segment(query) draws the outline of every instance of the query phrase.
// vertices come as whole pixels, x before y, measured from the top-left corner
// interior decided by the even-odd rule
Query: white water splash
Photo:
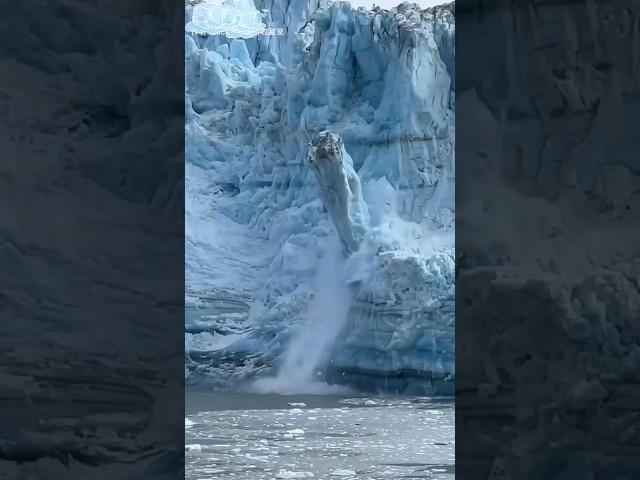
[[[344,255],[342,247],[336,236],[332,237],[325,253],[319,264],[315,280],[314,296],[309,303],[305,322],[299,325],[299,329],[293,337],[285,353],[276,377],[263,378],[256,381],[253,386],[256,391],[285,394],[303,393],[320,394],[345,392],[345,387],[329,386],[317,377],[326,363],[328,355],[347,318],[354,296],[353,290],[349,284],[350,275],[348,258]]]

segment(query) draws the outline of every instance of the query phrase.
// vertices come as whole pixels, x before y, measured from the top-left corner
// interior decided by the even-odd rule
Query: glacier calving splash
[[[186,36],[186,278],[186,371],[188,383],[219,387],[269,385],[280,391],[306,391],[316,381],[375,391],[450,393],[454,371],[454,115],[453,76],[454,26],[452,5],[423,10],[409,3],[389,11],[352,9],[348,3],[331,4],[302,0],[256,1],[257,9],[267,11],[267,25],[285,26],[286,36],[230,40],[223,37]],[[313,162],[340,159],[332,172]]]

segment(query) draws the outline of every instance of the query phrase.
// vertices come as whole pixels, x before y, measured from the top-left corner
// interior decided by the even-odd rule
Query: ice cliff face
[[[638,48],[626,48],[638,40],[638,8],[625,3],[591,2],[544,2],[532,7],[497,1],[481,20],[474,14],[459,16],[460,36],[469,35],[458,59],[466,72],[458,80],[458,132],[466,167],[458,180],[460,199],[457,216],[460,296],[457,314],[460,369],[456,405],[461,442],[457,442],[457,456],[473,456],[474,476],[510,478],[604,478],[638,472],[636,437],[640,434],[633,407],[639,399],[640,333],[637,320],[640,313],[639,255],[640,165],[637,154],[639,143],[636,119],[640,113],[638,98]],[[500,433],[489,439],[477,433],[489,430]],[[505,405],[514,406],[512,417],[503,416]],[[478,459],[477,451],[485,452],[486,465]],[[477,27],[492,35],[479,35]]]
[[[328,336],[311,373],[331,382],[392,391],[445,392],[454,372],[453,312],[453,17],[450,7],[422,10],[409,4],[390,11],[353,11],[347,3],[320,9],[314,1],[257,2],[256,8],[268,10],[266,25],[286,26],[286,35],[248,40],[186,37],[187,261],[187,366],[189,381],[225,384],[273,374],[285,364],[287,349],[298,349],[310,322],[327,322],[335,332]],[[334,259],[330,246],[338,236],[345,247],[337,276],[347,295],[318,287],[328,282],[318,277]],[[320,308],[339,299],[347,308]]]

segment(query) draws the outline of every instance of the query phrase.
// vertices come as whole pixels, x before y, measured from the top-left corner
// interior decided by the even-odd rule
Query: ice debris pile
[[[446,393],[454,373],[453,308],[454,116],[453,76],[454,28],[452,5],[421,10],[417,5],[403,4],[390,11],[354,9],[348,4],[298,0],[256,1],[256,8],[265,11],[267,26],[285,26],[285,36],[260,36],[248,40],[186,36],[186,177],[187,382],[225,385],[275,373],[289,344],[308,322],[308,305],[314,297],[319,265],[336,235],[344,242],[349,294],[348,314],[317,371],[323,380],[377,390]],[[322,133],[339,150],[343,172],[325,176],[307,157],[310,141],[322,150]],[[349,222],[341,223],[341,212],[332,209],[328,193],[336,180],[344,181],[350,197]]]

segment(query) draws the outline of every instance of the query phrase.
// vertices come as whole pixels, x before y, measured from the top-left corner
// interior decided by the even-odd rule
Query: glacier
[[[256,0],[268,26],[284,27],[285,34],[247,39],[185,35],[186,260],[186,384],[226,389],[230,386],[300,392],[325,383],[369,391],[435,394],[452,394],[455,373],[454,332],[454,23],[453,4],[424,9],[408,2],[390,10],[353,8],[347,3],[303,0]],[[186,5],[186,23],[194,6]]]
[[[456,215],[458,268],[457,351],[458,362],[456,408],[458,465],[470,465],[485,478],[633,478],[639,470],[640,447],[630,439],[640,438],[636,409],[639,402],[640,318],[640,164],[637,119],[639,115],[637,49],[622,48],[638,38],[637,15],[621,3],[593,2],[539,3],[535,9],[518,2],[497,3],[480,23],[474,13],[457,16],[465,44],[459,51],[458,64],[466,66],[458,79],[458,141],[465,167],[457,180],[458,200]],[[504,417],[505,405],[513,406],[513,416]]]

